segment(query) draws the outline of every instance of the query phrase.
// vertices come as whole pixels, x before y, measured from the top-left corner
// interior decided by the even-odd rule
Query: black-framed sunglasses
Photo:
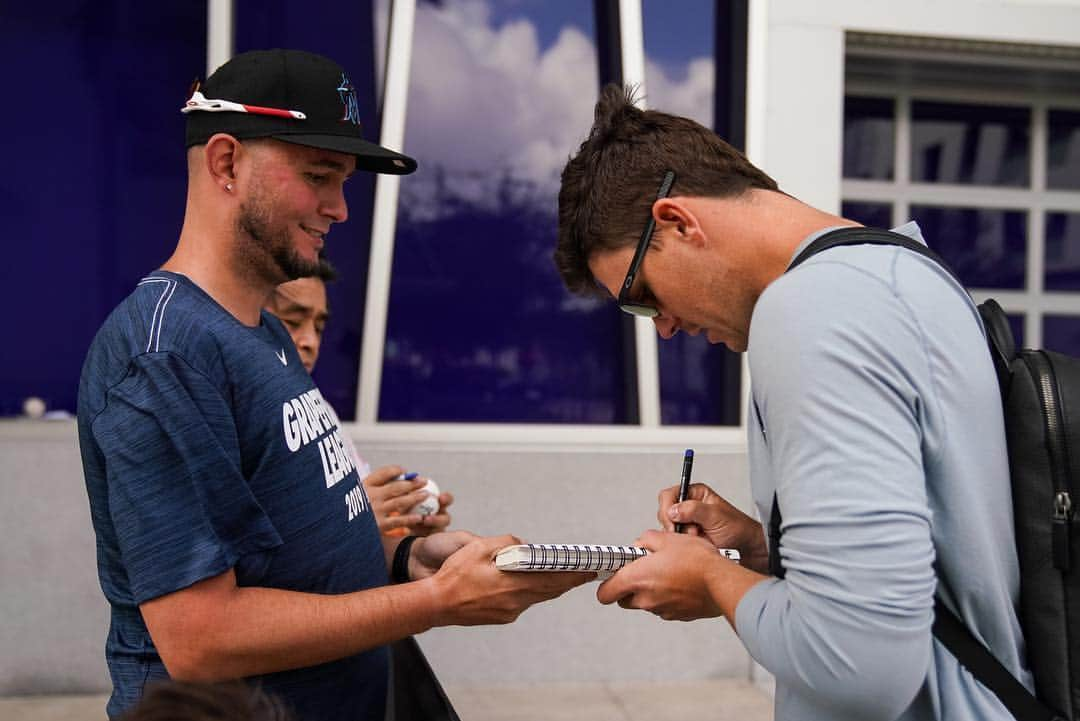
[[[655,227],[655,222],[650,208],[650,215],[639,241],[634,255],[621,288],[617,301],[619,308],[625,312],[639,317],[654,318],[660,314],[656,307],[629,300],[628,295],[645,256],[648,247]],[[667,171],[657,191],[656,200],[668,197],[675,179],[675,172]]]

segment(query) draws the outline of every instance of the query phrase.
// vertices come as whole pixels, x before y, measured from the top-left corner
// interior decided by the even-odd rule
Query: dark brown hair
[[[595,108],[595,120],[588,137],[563,169],[559,201],[559,229],[554,261],[567,289],[580,294],[601,293],[586,262],[594,251],[635,245],[650,215],[658,186],[669,169],[676,174],[671,196],[734,197],[754,188],[778,191],[777,183],[709,129],[687,118],[652,110],[642,110],[634,105],[633,90],[612,84],[604,87]]]
[[[140,702],[121,716],[119,721],[292,721],[293,717],[280,701],[259,689],[238,681],[218,684],[163,681],[149,684]]]

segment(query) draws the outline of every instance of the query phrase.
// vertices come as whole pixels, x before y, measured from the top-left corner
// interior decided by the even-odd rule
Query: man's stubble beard
[[[252,276],[264,282],[268,281],[274,285],[299,278],[317,275],[319,268],[318,260],[308,261],[299,254],[292,244],[288,227],[274,222],[271,202],[257,189],[248,200],[241,204],[236,224],[236,243],[234,255],[237,271],[246,276]]]

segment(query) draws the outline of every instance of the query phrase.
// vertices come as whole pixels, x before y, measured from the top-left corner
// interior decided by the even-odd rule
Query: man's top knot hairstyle
[[[614,84],[608,84],[602,90],[594,109],[594,125],[590,131],[589,140],[595,142],[607,142],[621,129],[636,117],[640,118],[643,112],[637,105],[637,89],[634,85],[622,88]]]
[[[559,233],[554,258],[558,270],[568,289],[575,293],[604,295],[587,265],[592,252],[635,245],[652,209],[657,189],[667,170],[674,171],[676,178],[670,196],[737,197],[752,188],[778,191],[777,183],[711,130],[690,119],[653,110],[642,110],[635,105],[634,88],[610,84],[603,88],[595,108],[593,127],[575,155],[563,169],[559,201]]]

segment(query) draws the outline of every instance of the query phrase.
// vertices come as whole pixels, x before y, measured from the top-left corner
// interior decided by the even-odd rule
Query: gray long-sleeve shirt
[[[748,351],[753,390],[748,425],[752,491],[762,519],[768,519],[775,490],[783,513],[782,557],[787,577],[763,582],[748,591],[737,608],[736,629],[752,656],[776,676],[776,720],[1009,719],[1009,713],[931,635],[934,587],[996,656],[1030,688],[1016,608],[1018,573],[1001,402],[982,327],[972,301],[946,272],[930,260],[897,247],[863,245],[825,250],[768,286],[753,311]],[[922,241],[917,225],[910,223],[896,230]],[[934,579],[935,556],[943,578]]]

